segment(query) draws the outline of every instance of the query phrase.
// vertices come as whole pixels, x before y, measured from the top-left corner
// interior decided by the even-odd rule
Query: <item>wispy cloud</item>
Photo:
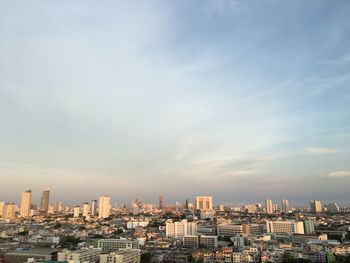
[[[344,170],[340,170],[338,171],[334,171],[329,173],[328,176],[331,177],[350,177],[350,171]]]
[[[308,147],[304,149],[306,153],[318,155],[316,154],[330,154],[342,152],[342,150],[340,149],[334,148],[330,148],[314,147]]]

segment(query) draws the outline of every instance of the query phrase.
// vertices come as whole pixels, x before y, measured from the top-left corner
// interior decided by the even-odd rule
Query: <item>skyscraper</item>
[[[272,214],[274,212],[273,207],[273,203],[271,199],[267,199],[265,202],[265,209],[267,214]]]
[[[83,210],[82,214],[83,212],[83,217],[89,217],[90,213],[90,207],[88,203],[84,203],[83,206]]]
[[[9,202],[11,203],[5,203],[3,213],[3,217],[6,218],[13,218],[15,214],[15,206],[13,202]]]
[[[99,199],[99,218],[105,218],[109,217],[110,213],[110,197],[105,195],[101,195]]]
[[[30,215],[30,208],[32,200],[32,191],[30,190],[28,190],[24,192],[23,191],[21,200],[20,215],[22,217],[29,217]]]
[[[164,199],[163,194],[159,194],[159,209],[163,209],[164,207]]]
[[[203,211],[213,210],[212,209],[212,196],[197,196],[196,199],[196,209]]]
[[[40,205],[40,212],[43,214],[47,214],[49,206],[49,201],[50,191],[48,190],[44,190],[42,193]]]
[[[95,217],[97,214],[97,200],[92,200],[91,207],[91,215]]]
[[[316,213],[321,213],[322,211],[322,205],[320,201],[318,200],[311,200],[310,202],[310,206],[311,212]]]
[[[289,201],[287,199],[283,199],[281,202],[282,208],[282,212],[286,214],[289,212]]]
[[[80,206],[79,205],[75,205],[73,211],[73,216],[74,218],[78,218],[80,215]]]

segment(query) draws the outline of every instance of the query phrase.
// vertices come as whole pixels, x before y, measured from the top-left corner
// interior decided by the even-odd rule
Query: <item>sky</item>
[[[59,200],[68,205],[89,201],[103,194],[111,195],[112,202],[123,203],[135,198],[155,203],[160,192],[168,204],[198,195],[212,195],[214,203],[240,203],[259,202],[271,197],[275,202],[285,197],[293,204],[306,204],[311,199],[350,205],[350,19],[350,1],[332,1],[213,0],[145,1],[34,1],[0,0],[0,200],[19,202],[21,192],[31,188],[36,203],[43,189],[51,189],[51,202]]]

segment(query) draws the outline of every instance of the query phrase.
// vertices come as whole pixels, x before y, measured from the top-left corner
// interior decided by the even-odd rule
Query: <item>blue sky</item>
[[[109,194],[114,202],[126,202],[135,197],[150,202],[156,202],[158,193],[162,192],[168,202],[182,201],[197,194],[212,194],[216,203],[238,203],[287,198],[296,204],[305,203],[310,199],[320,199],[325,202],[350,203],[350,47],[350,3],[346,1],[217,1],[49,1],[0,1],[0,174],[1,186],[0,200],[18,200],[22,191],[32,189],[37,200],[43,188],[51,188],[54,198],[68,204],[94,199],[101,194]]]

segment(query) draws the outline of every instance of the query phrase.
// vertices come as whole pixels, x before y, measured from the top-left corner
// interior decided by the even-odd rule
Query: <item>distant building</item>
[[[315,233],[315,226],[314,221],[310,220],[305,220],[304,222],[304,226],[305,234],[311,234]]]
[[[231,237],[237,235],[243,234],[243,225],[233,224],[221,224],[217,226],[217,235],[220,236],[226,236]]]
[[[100,196],[99,201],[99,218],[105,218],[109,217],[110,213],[110,197],[108,196],[102,195],[104,196]]]
[[[32,200],[32,191],[30,190],[28,190],[24,192],[23,191],[21,200],[20,215],[22,217],[29,217],[30,215],[30,208]]]
[[[80,206],[76,205],[77,206],[74,206],[73,212],[73,216],[74,218],[78,218],[80,215]]]
[[[338,213],[340,211],[339,207],[336,203],[333,203],[326,205],[327,212],[332,213]]]
[[[83,211],[82,213],[83,217],[87,218],[88,217],[90,216],[91,210],[90,212],[90,207],[89,203],[84,203],[83,206]]]
[[[41,213],[46,215],[48,211],[49,206],[49,202],[50,192],[49,190],[44,190],[42,193],[40,205],[40,211]]]
[[[281,202],[282,213],[283,212],[285,214],[289,213],[289,201],[287,199],[283,199]]]
[[[196,209],[203,211],[213,210],[212,209],[213,207],[212,196],[197,196],[196,199]]]
[[[265,202],[265,212],[268,214],[272,214],[274,211],[273,207],[273,203],[271,199],[267,199]]]
[[[9,219],[14,218],[15,214],[15,206],[13,202],[8,202],[10,203],[6,203],[4,204],[3,213],[3,218]]]
[[[97,214],[97,200],[92,200],[91,207],[91,214],[94,218]]]
[[[322,211],[322,206],[321,201],[317,200],[311,200],[310,202],[310,206],[311,212],[316,213],[321,213]]]
[[[161,209],[165,208],[164,207],[164,198],[163,194],[159,194],[159,204],[158,208]]]

